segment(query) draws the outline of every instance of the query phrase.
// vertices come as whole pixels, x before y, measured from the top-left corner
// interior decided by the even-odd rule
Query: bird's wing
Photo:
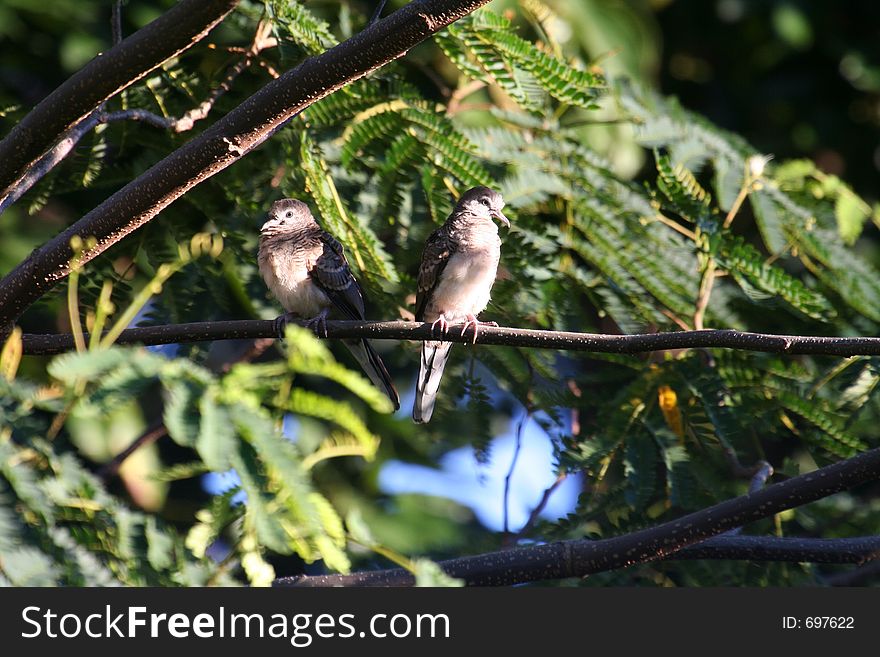
[[[354,320],[361,320],[365,319],[364,298],[360,287],[352,274],[344,254],[343,246],[327,232],[321,230],[320,239],[323,249],[310,272],[312,279],[327,295],[335,307],[344,317]],[[387,368],[368,340],[345,340],[345,344],[358,361],[370,379],[379,389],[384,391],[392,402],[395,411],[400,408],[399,397]]]
[[[352,274],[344,254],[343,246],[333,237],[324,231],[320,231],[320,239],[323,250],[310,271],[311,278],[327,295],[335,307],[344,317],[354,320],[363,320],[365,314],[363,293],[358,283]]]
[[[430,234],[425,246],[418,275],[418,288],[416,300],[415,316],[418,321],[423,321],[425,310],[433,292],[439,281],[443,271],[456,247],[453,234],[445,224]]]

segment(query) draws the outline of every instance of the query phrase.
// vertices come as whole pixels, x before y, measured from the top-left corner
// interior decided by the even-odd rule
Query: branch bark
[[[6,197],[26,171],[68,130],[91,113],[105,101],[143,77],[167,60],[185,50],[200,40],[234,8],[239,0],[182,0],[177,5],[148,25],[105,52],[100,54],[38,104],[0,143],[0,200]]]
[[[817,563],[834,564],[859,564],[880,556],[880,536],[833,539],[749,536],[732,536],[726,535],[708,539],[698,544],[684,548],[664,558],[672,560],[745,560],[759,562]],[[402,568],[385,570],[360,572],[348,575],[329,575],[284,577],[276,579],[272,585],[282,587],[374,586],[412,586],[415,580],[410,572]],[[468,585],[500,585],[493,582],[482,582],[477,578],[491,575],[485,572],[477,574],[470,572],[465,578]],[[454,574],[459,567],[458,560],[448,560],[440,564],[447,573]],[[880,572],[880,561],[869,561],[864,576],[872,576]],[[567,572],[561,567],[559,576],[551,576],[544,579],[557,579],[584,575]],[[827,583],[834,585],[849,585],[848,573],[840,575],[841,584],[827,577]],[[507,584],[523,583],[517,580]],[[533,548],[520,548],[527,551]]]
[[[184,193],[232,164],[259,145],[300,111],[345,85],[405,54],[408,50],[449,24],[484,4],[489,0],[415,0],[398,11],[366,28],[356,36],[321,54],[308,59],[267,85],[209,128],[121,189],[69,228],[38,249],[0,282],[0,328],[12,322],[31,304],[68,274],[71,255],[70,240],[74,235],[97,238],[95,247],[83,253],[80,261],[84,264],[147,222]]]
[[[599,540],[572,540],[459,558],[439,563],[446,573],[474,586],[500,586],[543,580],[585,576],[675,555],[689,546],[699,543],[688,558],[743,558],[759,560],[803,560],[844,559],[848,562],[858,562],[880,556],[878,537],[848,540],[863,542],[855,544],[819,542],[815,539],[775,539],[740,536],[719,537],[710,542],[704,540],[731,529],[822,498],[837,492],[880,478],[880,447],[851,458],[790,479],[653,527],[621,536]],[[390,570],[331,576],[279,578],[274,584],[283,586],[395,586],[413,584],[412,576],[408,571]]]
[[[753,333],[726,329],[626,335],[613,335],[481,326],[476,344],[607,353],[635,353],[694,348],[727,348],[772,353],[848,356],[865,355],[880,355],[880,337],[793,336]],[[274,322],[270,320],[236,320],[232,321],[204,322],[126,329],[118,338],[117,343],[154,345],[232,339],[277,338]],[[402,321],[327,321],[327,337],[332,339],[353,338],[408,340],[436,340],[430,324]],[[26,334],[22,336],[24,353],[31,355],[50,355],[74,349],[73,336],[69,334]],[[462,336],[459,329],[452,327],[444,339],[450,342],[472,344],[474,335],[469,331]]]

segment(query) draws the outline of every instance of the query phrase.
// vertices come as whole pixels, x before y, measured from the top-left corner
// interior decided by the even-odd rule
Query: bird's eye
[[[480,203],[487,207],[491,206],[490,205],[488,197],[483,197],[479,199]]]
[[[291,210],[290,212],[289,210],[285,213],[285,217],[288,218],[292,218],[293,214]]]

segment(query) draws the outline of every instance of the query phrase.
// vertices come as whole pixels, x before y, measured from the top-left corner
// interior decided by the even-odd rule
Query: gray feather
[[[419,376],[417,381],[413,409],[413,420],[418,423],[426,423],[431,419],[442,375],[449,356],[449,352],[452,344],[448,342],[424,342],[421,351]]]
[[[399,397],[388,372],[383,362],[369,342],[365,340],[344,340],[343,342],[355,358],[374,385],[380,390],[384,391],[392,402],[395,411],[399,410],[400,406]]]

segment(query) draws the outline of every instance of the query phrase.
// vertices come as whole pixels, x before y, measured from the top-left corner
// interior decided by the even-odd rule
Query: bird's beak
[[[510,228],[510,222],[508,218],[499,210],[492,210],[491,213],[493,218],[501,222],[505,227]]]
[[[273,218],[267,220],[261,227],[260,232],[262,233],[266,232],[277,225],[277,220]]]

